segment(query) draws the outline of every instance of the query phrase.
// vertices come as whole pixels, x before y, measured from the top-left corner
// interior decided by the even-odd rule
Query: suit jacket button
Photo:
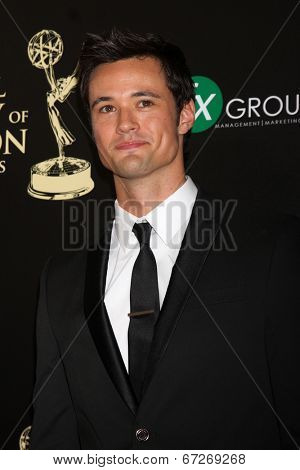
[[[148,440],[150,435],[148,430],[144,428],[141,428],[136,430],[136,437],[138,441],[146,441]]]

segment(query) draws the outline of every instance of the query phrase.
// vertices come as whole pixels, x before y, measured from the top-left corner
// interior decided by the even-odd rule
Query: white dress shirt
[[[150,239],[150,246],[156,259],[160,302],[160,308],[163,303],[171,275],[172,269],[177,257],[191,214],[198,189],[190,177],[186,174],[186,181],[172,194],[144,216],[138,218],[121,207],[115,199],[115,219],[113,223],[109,256],[104,300],[110,321],[126,368],[128,372],[128,330],[130,319],[127,315],[130,311],[130,288],[133,266],[140,250],[140,245],[132,229],[134,224],[148,221],[152,228]]]

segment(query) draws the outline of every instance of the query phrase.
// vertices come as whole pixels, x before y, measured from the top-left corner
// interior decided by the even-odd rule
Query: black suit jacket
[[[237,208],[229,221],[215,210],[209,211],[208,197],[199,189],[193,210],[170,281],[157,324],[150,357],[142,401],[138,406],[135,401],[128,378],[109,320],[104,302],[104,292],[113,218],[108,224],[98,249],[63,253],[49,259],[42,274],[36,327],[37,339],[37,361],[34,394],[34,416],[31,434],[31,449],[296,449],[300,444],[300,396],[299,373],[300,344],[299,247],[299,221],[283,219],[277,224],[258,223],[255,217]],[[135,432],[140,428],[148,429],[150,439],[139,442]],[[235,242],[231,241],[226,227],[230,229]]]

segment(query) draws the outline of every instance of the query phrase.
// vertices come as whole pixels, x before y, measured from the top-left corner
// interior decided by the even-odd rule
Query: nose
[[[119,113],[117,125],[117,133],[122,134],[137,130],[139,126],[136,117],[135,113],[131,110],[127,108],[119,109]]]

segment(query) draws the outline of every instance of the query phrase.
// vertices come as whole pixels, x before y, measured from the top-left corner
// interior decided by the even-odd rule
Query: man
[[[88,106],[94,138],[102,164],[112,172],[116,191],[115,214],[106,224],[104,235],[97,250],[64,253],[49,260],[42,274],[37,321],[37,362],[31,449],[259,449],[298,448],[300,443],[299,354],[299,222],[282,219],[281,223],[268,223],[241,209],[225,214],[219,201],[211,198],[185,174],[183,150],[184,139],[193,125],[195,112],[193,84],[181,50],[153,34],[138,34],[113,30],[101,36],[89,35],[80,56],[80,79],[82,96]]]

